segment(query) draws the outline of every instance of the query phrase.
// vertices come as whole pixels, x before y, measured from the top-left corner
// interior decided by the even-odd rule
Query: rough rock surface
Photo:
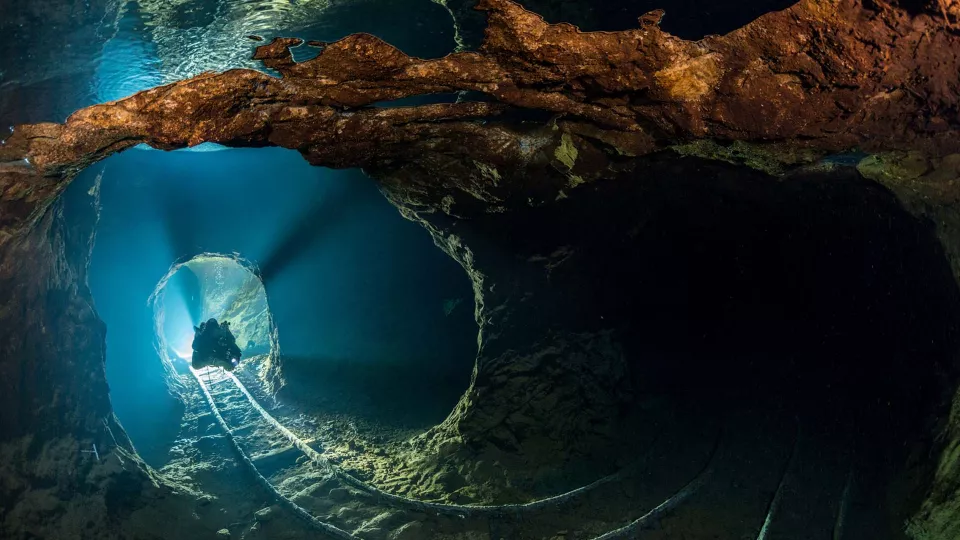
[[[484,218],[575,197],[578,186],[639,169],[638,157],[710,138],[722,149],[737,141],[751,144],[751,152],[785,168],[841,151],[916,152],[927,161],[950,165],[960,151],[960,36],[955,5],[881,1],[805,0],[788,9],[767,15],[727,35],[686,42],[659,30],[656,17],[643,18],[640,29],[585,34],[569,24],[551,24],[509,0],[480,0],[489,22],[481,49],[434,60],[414,59],[371,35],[355,35],[324,46],[319,57],[294,63],[289,48],[301,40],[281,38],[259,48],[256,56],[283,78],[246,70],[204,75],[75,112],[66,122],[18,126],[0,150],[0,295],[0,373],[17,387],[3,393],[4,438],[31,433],[43,444],[70,433],[84,445],[103,439],[102,421],[111,417],[103,374],[103,328],[91,307],[83,276],[85,256],[71,254],[89,243],[89,237],[66,231],[56,198],[81,168],[142,142],[167,150],[211,141],[234,146],[281,146],[298,150],[314,165],[364,168],[380,180],[386,193],[408,216],[427,225],[440,245],[462,263],[474,282],[482,348],[472,386],[456,409],[423,449],[453,453],[485,444],[492,425],[497,444],[536,463],[556,454],[559,438],[583,441],[582,454],[603,450],[615,409],[630,394],[619,349],[599,327],[586,332],[579,321],[548,320],[522,338],[515,330],[532,320],[523,303],[570,254],[562,249],[529,253],[540,274],[505,281],[487,257],[497,251],[451,229],[455,220]],[[457,91],[483,94],[490,100],[378,110],[375,103],[417,95]],[[519,400],[519,368],[536,372],[540,382],[589,379],[568,396],[533,389],[529,400]],[[925,171],[907,179],[899,193],[910,193],[918,177],[953,201],[956,175],[937,176]],[[947,246],[956,230],[941,227],[938,231]],[[12,488],[3,498],[20,498],[22,489]],[[913,195],[907,203],[915,207],[927,199]],[[509,417],[491,403],[509,404]],[[928,215],[943,211],[935,201]]]
[[[344,110],[414,95],[464,90],[481,92],[511,106],[536,109],[591,122],[582,135],[635,155],[695,137],[758,141],[787,140],[823,151],[909,148],[943,156],[956,150],[957,99],[958,37],[936,12],[915,15],[883,1],[867,7],[851,0],[830,2],[802,1],[790,9],[767,15],[737,31],[691,43],[668,35],[652,23],[634,31],[583,33],[568,24],[551,25],[508,0],[482,0],[478,7],[488,12],[489,25],[482,49],[433,60],[414,59],[371,35],[359,34],[325,46],[320,56],[298,64],[288,49],[302,40],[279,38],[257,49],[257,58],[283,75],[283,80],[244,70],[199,77],[79,111],[63,125],[22,126],[15,134],[4,157],[28,156],[44,175],[79,166],[142,141],[166,149],[212,141],[238,145],[277,145],[298,148],[315,164],[338,166],[369,165],[389,159],[391,150],[431,136],[449,144],[454,135],[469,136],[470,128],[456,122],[437,126],[438,121],[490,116],[502,108],[488,103],[460,103],[388,110]],[[359,155],[363,142],[374,147],[369,154]]]
[[[104,325],[96,315],[85,277],[99,209],[99,177],[87,189],[88,200],[69,204],[61,199],[51,204],[30,230],[8,242],[0,255],[0,374],[3,415],[0,422],[0,453],[3,457],[0,473],[0,535],[6,538],[149,537],[193,537],[195,525],[188,518],[192,501],[146,469],[111,410],[104,372]]]

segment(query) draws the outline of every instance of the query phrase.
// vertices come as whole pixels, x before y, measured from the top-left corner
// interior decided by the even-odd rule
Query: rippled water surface
[[[354,32],[371,32],[415,56],[440,57],[455,49],[455,28],[448,10],[431,0],[405,0],[385,2],[373,0],[143,0],[137,1],[57,0],[51,3],[10,0],[11,6],[5,6],[0,27],[0,121],[10,124],[48,120],[60,121],[74,109],[96,103],[119,99],[141,90],[207,72],[238,68],[262,69],[262,65],[250,59],[257,44],[247,36],[261,36],[267,40],[280,35],[332,41]],[[299,60],[304,58],[316,49],[302,47],[294,51]]]

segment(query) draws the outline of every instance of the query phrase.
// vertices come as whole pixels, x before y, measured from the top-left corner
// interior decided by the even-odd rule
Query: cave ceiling
[[[299,150],[312,165],[364,168],[378,178],[389,177],[406,202],[457,213],[440,201],[471,199],[458,207],[464,216],[474,209],[500,208],[530,188],[511,171],[559,170],[565,182],[552,187],[551,195],[600,177],[630,159],[668,149],[704,154],[702,142],[748,144],[777,168],[810,162],[825,155],[855,150],[871,153],[910,151],[936,162],[959,152],[960,39],[954,3],[923,6],[887,1],[805,0],[783,11],[769,13],[729,34],[689,42],[660,30],[661,12],[641,15],[636,29],[613,32],[583,32],[568,23],[552,24],[510,0],[481,0],[475,8],[486,13],[488,24],[481,48],[430,60],[411,57],[373,35],[355,34],[330,44],[280,37],[258,48],[254,57],[281,77],[245,69],[205,74],[76,111],[63,124],[45,123],[18,126],[0,148],[4,210],[0,222],[6,240],[25,229],[83,166],[141,143],[165,150],[212,142],[233,146],[278,146]],[[458,102],[381,109],[375,105],[415,95],[461,92]],[[290,48],[303,45],[321,49],[315,58],[295,63]]]

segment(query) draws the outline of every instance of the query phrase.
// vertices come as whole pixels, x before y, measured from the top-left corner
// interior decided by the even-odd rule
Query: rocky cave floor
[[[279,490],[315,516],[361,538],[375,540],[542,538],[554,540],[594,539],[640,518],[684,489],[692,488],[692,496],[644,525],[644,538],[755,538],[774,506],[779,517],[768,533],[780,538],[825,538],[843,532],[843,538],[872,539],[880,529],[902,530],[913,507],[897,506],[922,484],[924,443],[916,440],[907,451],[909,464],[904,471],[880,449],[863,448],[846,429],[786,421],[783,411],[748,408],[711,413],[702,409],[670,412],[671,417],[644,424],[623,437],[631,443],[615,466],[617,475],[583,495],[527,515],[507,510],[495,516],[442,516],[400,508],[351,487],[310,461],[276,431],[259,425],[248,430],[253,446],[246,447],[258,470]],[[387,492],[446,503],[505,504],[548,496],[536,476],[544,472],[511,462],[486,466],[481,458],[464,470],[463,462],[425,453],[415,444],[423,429],[393,428],[347,414],[329,415],[311,405],[295,406],[276,403],[256,377],[262,357],[250,359],[236,374],[255,397],[281,422],[330,461]],[[213,536],[238,539],[311,538],[318,534],[256,484],[248,469],[240,464],[195,380],[187,379],[181,434],[171,451],[171,461],[159,470],[169,483],[191,494],[198,503],[193,516]],[[233,426],[254,424],[253,417],[238,406],[225,401],[221,411]],[[214,395],[230,394],[222,381],[208,386]],[[481,497],[489,492],[499,495],[486,501]],[[575,473],[566,482],[584,477]]]
[[[423,422],[415,426],[378,420],[362,407],[349,411],[329,412],[322,401],[298,400],[294,397],[274,398],[262,387],[248,369],[237,375],[278,420],[304,440],[312,442],[323,456],[357,477],[391,493],[420,500],[444,503],[488,505],[522,503],[570,491],[628,467],[636,460],[636,448],[647,446],[660,428],[654,423],[647,429],[624,433],[610,453],[617,457],[604,461],[597,461],[588,456],[571,456],[568,462],[546,464],[528,461],[525,457],[489,448],[472,452],[468,459],[454,455],[458,449],[452,446],[434,451],[428,447],[434,422]]]
[[[247,359],[235,374],[270,414],[333,463],[357,477],[391,493],[428,501],[468,504],[501,504],[524,502],[557,493],[545,493],[536,478],[538,471],[513,467],[506,471],[498,461],[488,465],[481,459],[466,467],[461,460],[446,460],[443,455],[425,455],[415,442],[433,425],[416,428],[391,426],[366,417],[363,412],[330,414],[315,402],[278,401],[257,378],[264,356]],[[250,496],[257,489],[248,471],[242,468],[195,381],[186,378],[186,388],[182,395],[185,406],[180,435],[170,452],[171,460],[158,470],[171,481],[195,491],[203,505],[217,507],[215,524],[230,522],[226,528],[234,532],[240,530],[241,538],[257,538],[266,521],[282,514],[291,523],[289,532],[277,524],[265,534],[291,538],[303,533],[301,524],[279,507],[267,510],[271,500],[262,493]],[[373,515],[366,495],[339,485],[292,448],[288,440],[267,427],[251,435],[259,440],[257,453],[251,456],[259,469],[279,485],[300,486],[293,501],[329,511],[322,517],[364,537],[417,538],[420,521],[401,523],[403,514],[373,506]],[[645,439],[644,447],[654,444],[662,434],[657,430],[630,439],[634,445]],[[636,447],[622,449],[624,462],[606,466],[607,473],[619,471],[631,458]],[[596,524],[597,535],[614,526],[616,514],[611,515],[614,521]],[[566,492],[581,486],[573,483],[583,477],[583,473],[567,480]],[[679,471],[675,481],[682,486],[685,471]],[[528,488],[513,487],[518,480]]]

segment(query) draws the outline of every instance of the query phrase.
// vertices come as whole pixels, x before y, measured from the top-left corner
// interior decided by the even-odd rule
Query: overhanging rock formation
[[[211,141],[237,145],[276,145],[300,149],[314,164],[334,166],[371,165],[391,159],[390,146],[416,144],[413,136],[454,136],[471,131],[460,124],[436,130],[437,122],[493,116],[502,107],[484,103],[464,103],[383,111],[356,109],[382,101],[436,92],[477,91],[510,106],[543,110],[586,125],[568,124],[568,132],[609,145],[628,155],[640,155],[695,138],[763,142],[778,141],[821,152],[841,151],[856,147],[866,151],[908,149],[939,157],[958,150],[952,132],[957,122],[957,36],[952,24],[933,11],[916,15],[884,1],[868,8],[854,1],[802,2],[787,10],[769,14],[733,33],[690,42],[665,34],[653,20],[635,31],[584,34],[568,24],[550,25],[511,1],[483,0],[477,8],[487,11],[490,25],[481,51],[454,54],[439,60],[413,59],[371,35],[354,35],[324,47],[318,58],[295,64],[288,48],[302,41],[282,38],[258,49],[256,57],[283,75],[282,80],[244,70],[203,76],[151,90],[117,102],[90,107],[72,115],[64,125],[22,126],[8,143],[4,158],[26,157],[44,174],[67,170],[144,141],[160,148],[176,148]],[[387,147],[361,156],[360,140]]]
[[[103,372],[102,328],[91,308],[83,277],[86,255],[69,255],[90,241],[75,233],[56,234],[65,227],[56,199],[81,168],[142,142],[165,150],[212,142],[233,146],[278,146],[299,150],[312,165],[364,168],[379,181],[388,197],[409,217],[423,223],[441,246],[462,263],[474,282],[482,344],[473,386],[447,421],[423,444],[425,450],[454,454],[479,445],[495,424],[498,438],[534,462],[559,451],[556,434],[586,440],[579,452],[598,452],[616,429],[610,413],[632,397],[619,345],[601,328],[584,328],[579,320],[556,319],[532,334],[519,332],[533,316],[521,302],[570,254],[561,249],[542,254],[512,282],[479,252],[488,251],[460,232],[456,222],[542,207],[573,197],[585,184],[637,174],[663,151],[736,162],[777,174],[818,163],[825,156],[854,150],[875,155],[859,163],[862,173],[889,186],[914,214],[932,217],[956,275],[960,275],[960,217],[957,211],[960,143],[960,20],[955,2],[931,3],[808,0],[763,17],[728,35],[687,42],[660,31],[657,15],[641,17],[637,30],[585,33],[567,24],[549,24],[510,0],[480,0],[489,22],[481,49],[430,61],[412,58],[372,35],[356,35],[325,45],[317,58],[297,64],[288,50],[301,40],[279,38],[257,50],[257,57],[282,78],[243,69],[204,75],[75,112],[66,122],[18,126],[0,149],[0,292],[6,294],[0,312],[0,368],[10,386],[0,420],[6,435],[40,434],[52,442],[68,430],[85,443],[104,436],[99,422],[109,415]],[[535,373],[547,364],[559,366],[544,381],[561,380],[581,371],[593,377],[568,395],[539,394],[538,401],[517,400],[519,388],[507,384],[516,365]],[[460,103],[382,109],[379,102],[440,92],[465,92]],[[481,402],[510,404],[512,420],[481,406]],[[77,336],[79,346],[53,346],[49,336]],[[545,291],[537,300],[552,309],[564,303]],[[56,376],[23,378],[41,366]],[[556,414],[558,400],[571,414]],[[956,482],[952,472],[938,481]]]

